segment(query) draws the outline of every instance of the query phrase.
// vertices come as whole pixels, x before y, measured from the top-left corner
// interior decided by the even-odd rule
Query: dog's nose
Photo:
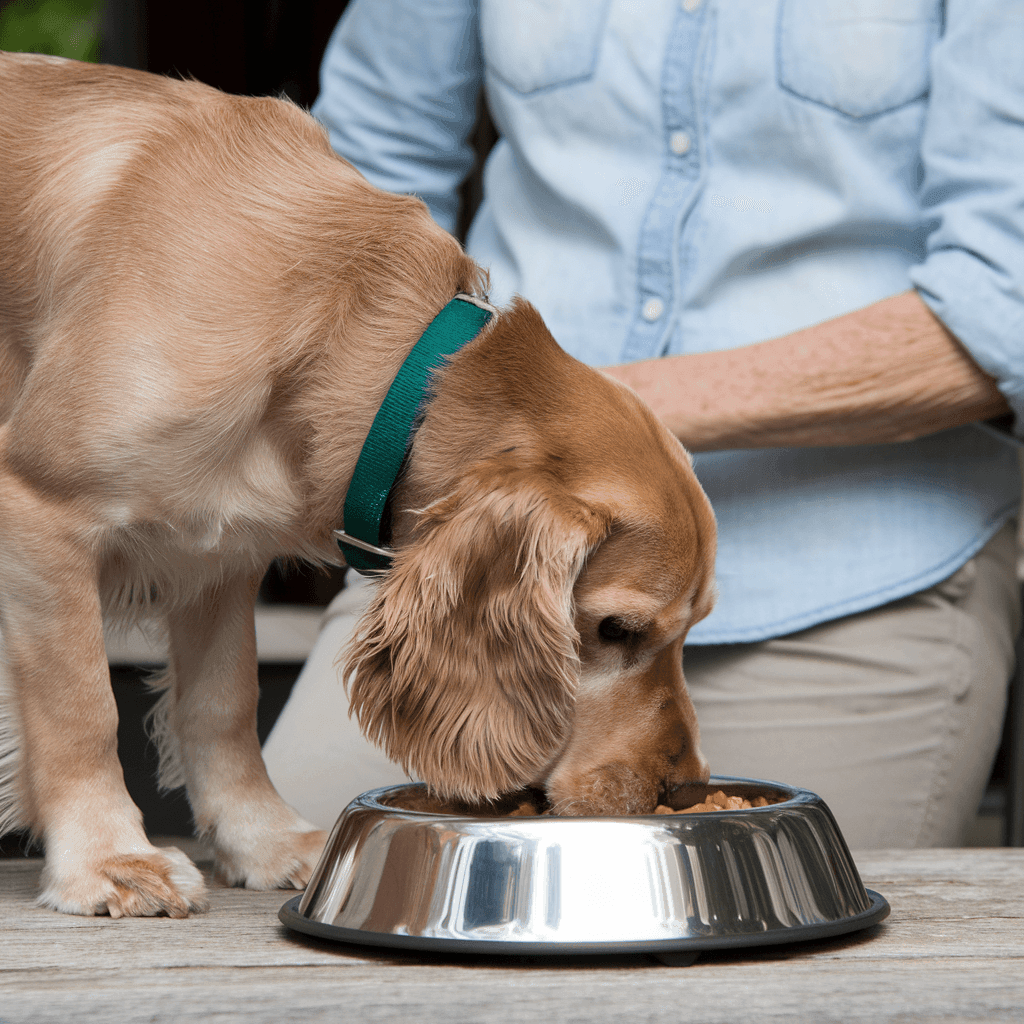
[[[706,782],[710,776],[709,764],[701,751],[699,730],[688,694],[684,691],[682,699],[665,700],[662,706],[663,717],[660,738],[660,747],[668,763],[667,781],[671,784]]]
[[[694,783],[706,783],[710,777],[710,767],[707,760],[698,748],[695,749],[687,745],[679,754],[670,758],[672,765],[667,781],[670,786]]]
[[[706,783],[710,777],[710,766],[700,747],[699,732],[694,718],[690,715],[682,714],[672,730],[671,751],[667,758],[670,766],[666,780],[669,786],[698,783]]]
[[[690,756],[682,758],[674,765],[669,777],[664,780],[661,801],[675,808],[685,807],[702,801],[706,792],[704,788],[710,780],[710,768],[707,760],[697,747]]]

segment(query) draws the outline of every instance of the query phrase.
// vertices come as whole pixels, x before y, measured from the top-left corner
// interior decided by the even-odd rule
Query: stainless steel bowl
[[[686,814],[605,817],[503,816],[460,812],[433,801],[422,785],[389,787],[362,794],[344,810],[304,893],[284,904],[280,920],[295,930],[342,941],[421,950],[537,954],[697,951],[829,937],[870,926],[889,914],[885,899],[864,887],[840,830],[825,803],[812,792],[757,780],[713,776],[707,788],[696,787],[679,806],[686,806],[719,789],[752,800],[759,795],[779,802],[751,809]]]

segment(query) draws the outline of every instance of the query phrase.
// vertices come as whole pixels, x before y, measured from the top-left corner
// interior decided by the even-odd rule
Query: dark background
[[[307,2],[300,0],[229,0],[217,3],[182,0],[178,2],[132,3],[125,0],[108,0],[103,23],[102,60],[162,73],[193,77],[229,92],[254,95],[283,95],[308,108],[317,96],[319,65],[330,35],[346,5],[346,0]]]
[[[150,0],[0,0],[0,15],[17,35],[6,39],[8,47],[39,50],[169,74],[191,76],[229,92],[256,95],[286,95],[305,107],[313,103],[318,90],[318,67],[330,34],[346,5],[346,0],[226,0],[219,2]],[[95,41],[98,46],[88,46],[83,36]]]

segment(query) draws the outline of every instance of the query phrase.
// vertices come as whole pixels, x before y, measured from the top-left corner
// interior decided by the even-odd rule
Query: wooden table
[[[299,937],[279,925],[275,914],[289,893],[213,889],[210,912],[184,921],[68,917],[33,907],[40,866],[39,860],[0,860],[0,1023],[177,1022],[421,1021],[466,1022],[717,1022],[930,1021],[1024,1021],[1024,849],[870,852],[856,856],[865,884],[883,894],[893,907],[890,919],[868,931],[834,940],[702,957],[694,966],[673,969],[642,958],[536,961],[483,958],[446,959],[382,953]]]

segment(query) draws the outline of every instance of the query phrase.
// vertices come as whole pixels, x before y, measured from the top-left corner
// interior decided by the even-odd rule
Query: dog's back
[[[123,238],[113,238],[105,221],[115,211],[127,220],[151,224],[161,205],[167,213],[176,200],[173,192],[131,188],[130,175],[143,176],[145,160],[166,160],[167,140],[186,119],[189,111],[185,93],[202,91],[201,86],[32,54],[0,54],[0,92],[4,97],[4,112],[0,122],[0,238],[0,332],[5,358],[16,361],[22,381],[31,362],[59,322],[70,288],[88,302],[98,272],[113,283],[119,268],[106,262],[114,249],[125,249]],[[8,402],[12,377],[4,375]],[[145,251],[135,251],[136,259],[144,261]],[[210,89],[210,103],[217,101]]]
[[[1,54],[0,79],[6,110],[0,121],[0,421],[7,424],[6,456],[21,474],[49,485],[103,496],[110,520],[175,522],[179,537],[186,522],[204,521],[218,540],[224,522],[260,521],[278,546],[292,538],[306,556],[312,518],[336,515],[355,438],[364,435],[395,361],[452,294],[473,285],[477,270],[416,200],[375,190],[331,150],[324,131],[301,109],[281,99],[230,96],[201,84],[31,55]],[[330,484],[330,493],[314,493],[301,478],[309,470]],[[216,463],[216,482],[196,469]],[[319,531],[329,544],[329,521]]]

